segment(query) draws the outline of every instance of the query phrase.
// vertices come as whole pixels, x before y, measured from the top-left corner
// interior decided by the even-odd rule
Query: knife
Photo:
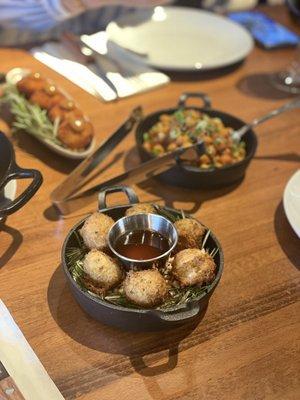
[[[96,70],[96,73],[110,88],[113,91],[117,98],[119,97],[118,90],[111,80],[107,77],[106,72],[101,63],[100,55],[95,55],[95,52],[88,46],[81,41],[77,36],[70,32],[64,32],[61,36],[61,40],[62,44],[66,46],[73,54],[77,58],[78,62],[88,67],[89,69],[89,64],[93,64]],[[83,51],[83,49],[87,50],[89,51]]]

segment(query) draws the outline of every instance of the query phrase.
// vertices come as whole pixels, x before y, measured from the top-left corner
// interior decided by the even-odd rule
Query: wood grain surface
[[[134,334],[116,330],[93,321],[79,307],[71,295],[60,267],[60,251],[65,235],[80,216],[74,215],[65,219],[58,218],[49,201],[49,194],[74,167],[74,163],[55,155],[27,135],[14,140],[18,164],[24,167],[39,169],[43,173],[44,182],[37,195],[17,213],[9,217],[0,230],[0,298],[4,301],[39,358],[66,399],[103,400],[121,399],[160,400],[224,400],[297,400],[300,396],[299,322],[300,318],[299,293],[300,242],[290,227],[283,212],[282,197],[284,188],[289,178],[299,166],[300,132],[300,111],[293,111],[258,127],[259,147],[245,178],[240,184],[219,190],[207,191],[181,189],[161,184],[153,180],[134,187],[141,201],[158,201],[194,214],[214,231],[220,240],[225,254],[225,270],[220,283],[201,322],[190,324],[167,332]],[[143,105],[145,113],[173,106],[183,91],[203,91],[210,95],[215,108],[235,115],[247,121],[283,104],[289,97],[272,89],[268,83],[268,74],[285,66],[295,55],[295,49],[265,51],[256,47],[247,60],[240,66],[229,73],[209,79],[185,76],[175,77],[171,84],[158,90],[109,104],[102,103],[20,50],[0,49],[0,69],[5,72],[16,66],[41,71],[73,96],[93,122],[99,142],[116,129],[135,106]],[[139,163],[132,133],[112,154],[108,161],[113,165],[98,178],[103,180]],[[266,11],[277,20],[300,32],[283,7],[275,7]],[[126,201],[123,197],[112,195],[110,204]],[[22,189],[24,182],[18,182],[18,189]]]

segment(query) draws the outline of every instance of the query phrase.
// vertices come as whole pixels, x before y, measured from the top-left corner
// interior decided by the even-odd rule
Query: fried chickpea
[[[210,159],[208,155],[204,154],[200,157],[200,163],[207,164],[209,164],[210,163]]]
[[[193,127],[195,124],[195,120],[190,116],[188,116],[185,121],[186,126],[189,127]]]
[[[152,149],[155,154],[158,155],[163,154],[165,152],[164,147],[160,144],[156,144],[152,147],[154,148]]]
[[[177,147],[176,143],[173,142],[169,144],[167,148],[167,151],[171,152],[177,149]]]
[[[225,128],[225,127],[219,132],[220,134],[220,135],[226,138],[230,136],[231,128]]]
[[[213,140],[210,136],[206,135],[203,137],[203,140],[206,145],[209,145],[213,143]]]
[[[172,118],[171,115],[166,114],[162,114],[160,117],[160,121],[164,123],[168,123],[169,124]]]
[[[221,155],[220,159],[223,165],[230,165],[232,162],[232,157],[226,154],[222,154],[224,155]]]
[[[148,141],[147,141],[143,143],[143,146],[146,151],[151,152],[152,148],[152,146],[150,142]]]

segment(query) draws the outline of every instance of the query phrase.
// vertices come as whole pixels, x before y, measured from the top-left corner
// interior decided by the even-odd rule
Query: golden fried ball
[[[104,288],[109,289],[115,286],[120,283],[123,277],[123,272],[118,262],[99,250],[93,249],[85,257],[83,263],[83,270],[87,275],[96,285]]]
[[[199,284],[210,283],[215,277],[216,270],[216,266],[212,257],[207,253],[203,250],[197,249],[186,249],[181,251],[175,255],[172,265],[173,265],[172,272],[175,277],[180,283],[183,286],[189,286]]]
[[[184,219],[177,220],[174,224],[178,234],[178,239],[177,250],[181,250],[189,248],[197,248],[201,247],[202,242],[206,229],[206,228],[201,225],[197,220],[189,218],[182,218]]]
[[[59,104],[65,97],[64,95],[57,90],[55,86],[47,83],[44,87],[43,89],[34,91],[30,96],[29,99],[30,102],[39,106],[43,109],[49,110],[50,109],[57,104]]]
[[[59,118],[61,123],[68,115],[68,117],[79,118],[83,118],[83,114],[81,110],[78,109],[73,101],[69,99],[65,98],[60,103],[55,105],[48,111],[48,115],[49,119],[54,123],[55,119]]]
[[[60,125],[58,129],[57,137],[60,139],[63,144],[72,149],[82,149],[89,145],[92,139],[94,134],[94,130],[92,124],[84,118],[77,118],[72,115],[68,115]]]
[[[80,230],[80,233],[86,246],[90,249],[97,249],[102,250],[107,248],[107,235],[109,230],[114,223],[114,220],[110,217],[102,213],[96,212],[89,216],[85,221],[83,226]]]
[[[154,206],[148,203],[138,203],[129,208],[126,212],[126,216],[134,215],[142,213],[150,213],[155,214],[156,212]]]
[[[168,293],[168,286],[162,275],[155,269],[147,269],[149,270],[133,271],[129,272],[123,284],[124,292],[127,298],[134,303],[140,306],[147,307],[153,307],[158,305],[162,303],[166,297]]]
[[[16,84],[18,91],[28,97],[36,91],[41,90],[42,90],[46,83],[46,79],[42,78],[40,74],[38,72],[27,75],[23,78]]]

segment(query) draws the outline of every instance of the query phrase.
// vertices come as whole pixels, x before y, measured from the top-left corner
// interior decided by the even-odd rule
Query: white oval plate
[[[93,152],[95,145],[95,140],[94,136],[89,146],[83,151],[74,151],[58,145],[50,141],[51,140],[44,139],[40,137],[33,136],[51,150],[60,155],[72,159],[83,159],[89,156]],[[31,70],[20,68],[15,68],[11,70],[6,74],[6,83],[14,85],[25,76],[29,74]],[[68,98],[70,96],[61,90]]]
[[[293,229],[300,239],[300,169],[294,173],[292,177],[289,180],[285,188],[283,198],[283,204],[285,213],[290,224]]]
[[[3,203],[2,206],[12,201],[16,198],[17,184],[16,180],[10,180],[4,188],[4,190],[0,192],[0,209],[1,207],[1,203]],[[5,217],[0,217],[0,222],[3,218]]]
[[[242,60],[249,54],[253,47],[253,39],[246,29],[225,17],[214,14],[206,11],[182,7],[163,7],[159,6],[149,10],[136,9],[137,11],[123,16],[108,25],[107,30],[108,38],[120,46],[131,50],[136,59],[157,68],[178,71],[186,71],[209,70],[232,65]]]
[[[12,201],[15,199],[16,195],[17,188],[17,184],[16,180],[12,180],[5,186],[4,191],[4,197],[9,200]]]

